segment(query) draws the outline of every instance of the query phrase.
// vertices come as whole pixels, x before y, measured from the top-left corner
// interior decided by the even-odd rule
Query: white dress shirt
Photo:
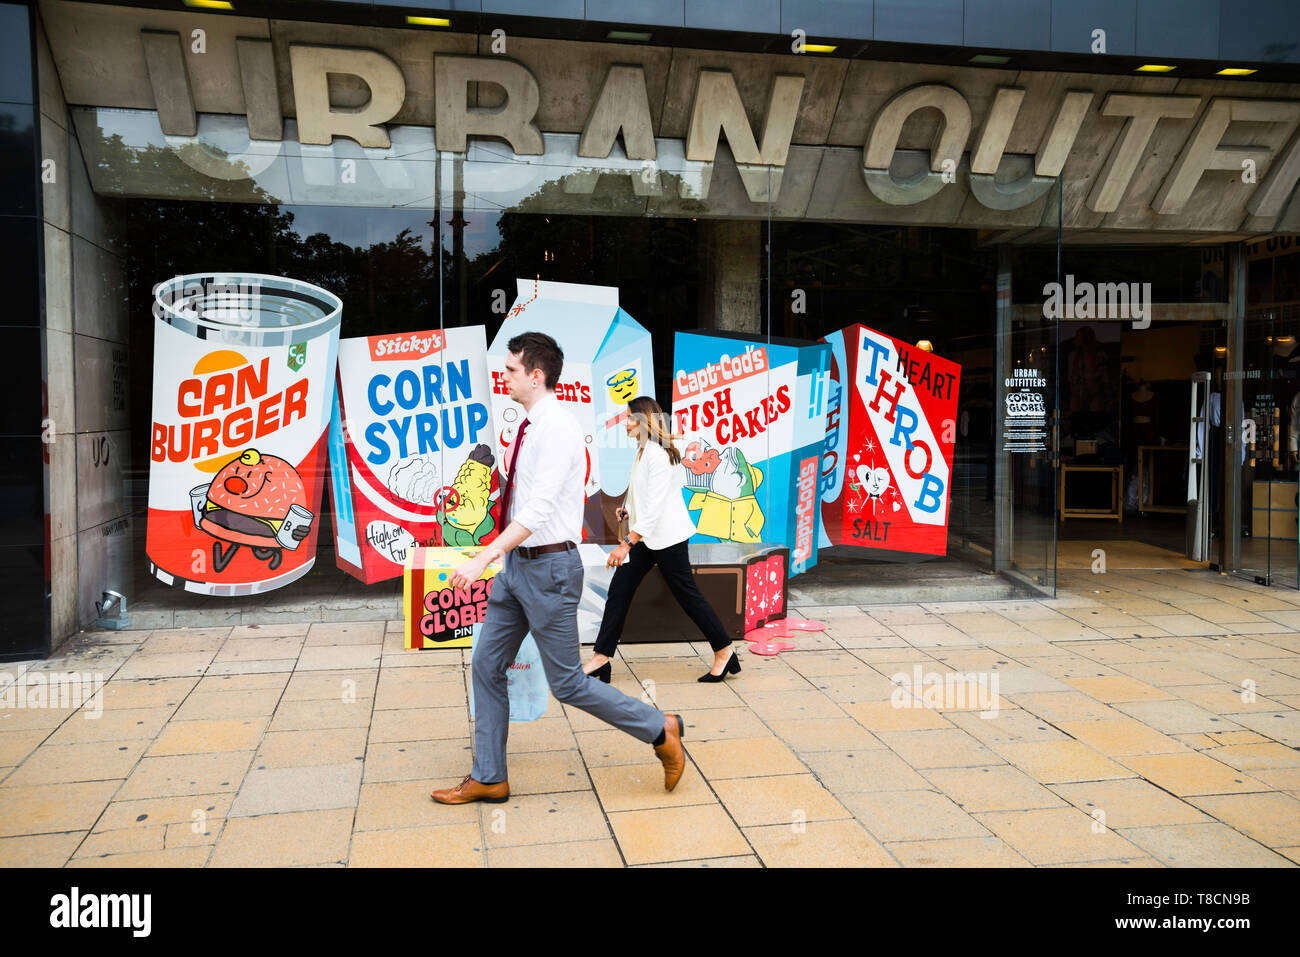
[[[640,535],[647,548],[658,551],[685,541],[697,532],[681,494],[679,481],[665,449],[656,442],[647,442],[634,466],[626,500],[630,531]]]
[[[585,499],[586,453],[582,430],[574,416],[562,406],[553,393],[544,395],[526,415],[528,425],[512,466],[515,476],[505,525],[516,520],[532,533],[522,544],[529,548],[569,541],[581,543]],[[513,447],[507,454],[514,455]]]

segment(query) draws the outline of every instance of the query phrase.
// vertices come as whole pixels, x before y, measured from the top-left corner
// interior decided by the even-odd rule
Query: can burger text
[[[229,449],[237,449],[274,433],[291,423],[307,416],[308,377],[297,379],[282,391],[269,394],[269,357],[263,357],[257,365],[246,364],[237,369],[219,371],[205,377],[197,374],[180,382],[176,396],[176,411],[181,420],[175,424],[152,422],[151,460],[183,462],[214,457]]]

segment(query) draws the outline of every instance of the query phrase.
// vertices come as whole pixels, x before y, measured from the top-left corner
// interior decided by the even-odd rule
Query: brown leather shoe
[[[509,796],[509,786],[507,781],[490,784],[484,784],[473,779],[468,773],[460,784],[453,788],[436,790],[431,793],[431,798],[436,802],[448,805],[458,805],[481,801],[492,803],[505,803]]]
[[[668,714],[665,721],[665,739],[663,744],[654,747],[654,751],[663,764],[665,775],[665,790],[672,792],[685,769],[685,756],[681,741],[683,730],[683,723],[680,715]]]

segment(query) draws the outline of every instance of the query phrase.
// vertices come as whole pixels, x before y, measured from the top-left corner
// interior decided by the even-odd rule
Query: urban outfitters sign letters
[[[895,93],[873,117],[863,146],[862,175],[872,194],[883,203],[902,206],[922,202],[962,175],[979,204],[994,210],[1020,209],[1045,195],[1063,169],[1097,93],[1066,89],[1033,155],[1006,152],[1028,90],[1017,86],[998,87],[977,131],[967,96],[945,83],[922,83]],[[1276,154],[1267,146],[1225,144],[1230,122],[1294,126],[1300,121],[1300,101],[1107,91],[1098,109],[1101,116],[1123,119],[1124,129],[1091,183],[1086,206],[1098,214],[1117,211],[1162,122],[1199,119],[1150,204],[1161,216],[1182,213],[1204,173],[1266,165],[1268,172],[1252,190],[1246,209],[1252,216],[1280,216],[1300,176],[1300,131]],[[388,149],[391,143],[386,126],[403,108],[408,91],[402,68],[384,53],[362,48],[289,44],[288,53],[299,140],[304,144],[330,145],[335,137],[347,137],[368,148]],[[698,71],[686,130],[685,155],[692,162],[712,163],[724,134],[751,202],[776,201],[802,102],[810,90],[805,76],[773,74],[760,130],[755,133],[731,70],[702,68]],[[438,150],[465,153],[470,136],[503,139],[517,155],[542,155],[546,148],[536,118],[541,96],[537,78],[525,65],[501,56],[434,56],[434,131]],[[657,152],[644,67],[616,63],[609,68],[581,131],[579,157],[608,160],[621,134],[627,160],[655,161]],[[196,117],[180,34],[141,30],[148,72],[163,133],[193,137]],[[251,139],[279,140],[283,113],[275,93],[274,57],[270,40],[237,38],[238,59]],[[942,119],[928,153],[928,168],[898,176],[900,138],[907,120],[921,110],[937,111]],[[359,109],[330,102],[329,76],[353,76],[369,89],[369,100]],[[505,93],[504,105],[494,110],[470,106],[471,84],[495,86]]]

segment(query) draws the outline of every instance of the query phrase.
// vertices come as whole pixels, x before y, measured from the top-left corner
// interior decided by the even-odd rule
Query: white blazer
[[[631,476],[627,505],[630,515],[630,531],[639,534],[647,548],[654,550],[664,549],[685,541],[697,532],[681,494],[680,484],[665,448],[651,441],[646,443]]]

